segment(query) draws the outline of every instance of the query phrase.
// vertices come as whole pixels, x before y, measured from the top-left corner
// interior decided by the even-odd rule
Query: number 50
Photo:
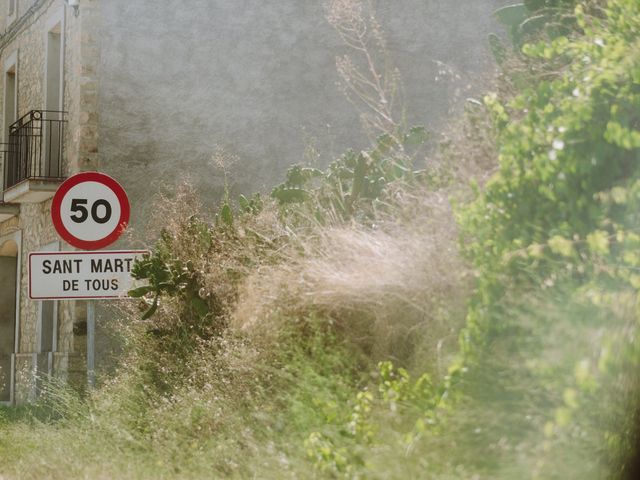
[[[110,219],[112,215],[112,209],[110,203],[103,199],[97,199],[91,207],[91,217],[96,223],[101,224],[107,223]],[[69,217],[76,223],[83,223],[89,218],[89,212],[87,208],[88,200],[86,199],[72,199],[71,206],[71,212],[77,214]],[[104,206],[104,216],[99,216],[97,208],[101,206]]]

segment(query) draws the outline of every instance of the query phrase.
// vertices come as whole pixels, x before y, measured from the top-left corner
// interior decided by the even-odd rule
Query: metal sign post
[[[93,388],[95,385],[95,330],[96,326],[95,317],[95,305],[94,301],[87,301],[87,384],[89,388]]]
[[[130,204],[124,189],[113,178],[98,172],[83,172],[70,177],[60,185],[53,198],[51,208],[51,216],[53,224],[60,237],[73,247],[84,251],[33,252],[29,254],[29,298],[36,300],[57,300],[80,299],[86,301],[87,343],[87,382],[89,389],[96,385],[95,366],[96,312],[94,300],[126,297],[126,292],[135,287],[131,272],[134,262],[148,251],[106,251],[100,250],[110,245],[120,237],[127,227],[130,215]]]

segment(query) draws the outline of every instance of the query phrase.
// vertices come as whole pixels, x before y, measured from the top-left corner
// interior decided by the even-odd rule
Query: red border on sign
[[[126,229],[130,218],[130,205],[126,193],[120,184],[110,176],[99,172],[82,172],[71,177],[60,185],[53,198],[51,210],[51,215],[54,226],[59,235],[68,243],[73,246],[85,250],[98,250],[104,248],[117,240]],[[83,240],[76,237],[67,230],[63,223],[60,210],[63,198],[72,187],[84,182],[95,182],[100,183],[112,190],[118,199],[120,206],[121,215],[116,228],[108,235],[100,240],[90,241]]]
[[[99,252],[89,251],[84,252],[72,251],[35,252],[32,252],[28,254],[29,259],[28,263],[29,269],[29,283],[28,287],[30,300],[61,300],[84,299],[92,299],[96,300],[105,299],[129,299],[129,297],[123,296],[80,296],[58,297],[32,297],[32,290],[31,261],[32,256],[53,255],[85,255],[98,253],[103,254],[145,254],[150,255],[150,250],[114,250],[112,251],[103,251]]]

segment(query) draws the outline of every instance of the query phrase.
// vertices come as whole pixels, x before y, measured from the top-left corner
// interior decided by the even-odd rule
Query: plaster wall
[[[223,186],[223,174],[210,159],[217,146],[238,157],[238,162],[229,168],[234,192],[269,191],[282,177],[288,165],[304,161],[305,148],[312,143],[320,153],[320,163],[325,164],[348,148],[362,149],[369,143],[360,126],[358,111],[347,101],[336,84],[335,56],[348,52],[331,26],[326,22],[323,0],[193,0],[183,3],[149,0],[112,0],[100,2],[102,28],[99,70],[99,156],[101,169],[120,179],[133,198],[133,225],[143,225],[152,198],[162,183],[170,187],[188,176],[213,208]],[[487,48],[487,34],[498,30],[491,13],[508,0],[401,0],[374,2],[392,58],[403,76],[407,124],[424,124],[436,131],[448,113],[466,98],[483,89],[483,77],[490,78],[493,63]]]

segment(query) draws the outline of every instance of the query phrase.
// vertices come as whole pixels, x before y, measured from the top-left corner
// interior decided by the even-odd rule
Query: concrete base
[[[14,404],[21,405],[30,402],[35,401],[36,397],[36,376],[37,354],[29,353],[14,354],[15,375],[14,396]]]

